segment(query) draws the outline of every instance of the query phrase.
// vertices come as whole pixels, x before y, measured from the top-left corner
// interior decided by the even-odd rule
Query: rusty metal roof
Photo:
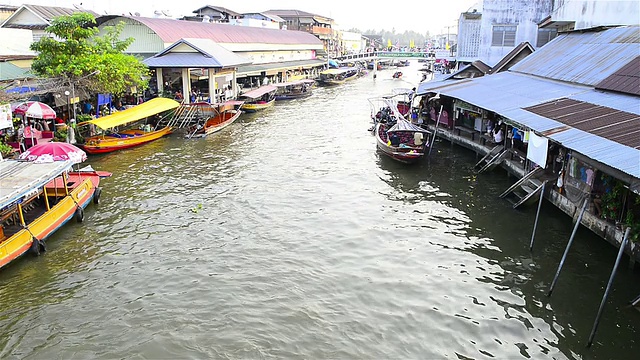
[[[600,89],[626,93],[636,95],[640,95],[640,55],[639,55],[614,73],[596,85],[596,88]]]
[[[516,64],[509,70],[576,84],[595,86],[619,70],[625,65],[637,57],[640,46],[640,26],[625,26],[596,31],[573,32],[559,35],[550,42]]]
[[[178,41],[182,38],[200,38],[209,39],[221,44],[256,43],[262,44],[295,45],[312,45],[322,49],[322,42],[312,34],[300,31],[261,28],[217,23],[206,23],[159,18],[132,17],[124,16],[122,18],[127,18],[141,23],[153,31],[166,43],[172,43]],[[115,18],[114,17],[101,17],[101,22]]]
[[[569,126],[619,143],[636,149],[640,149],[640,115],[614,109],[609,107],[566,98],[555,100],[532,106],[523,109],[544,117],[555,120]]]

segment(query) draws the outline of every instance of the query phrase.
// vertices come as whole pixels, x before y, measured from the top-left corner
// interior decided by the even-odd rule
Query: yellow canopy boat
[[[127,148],[138,146],[148,142],[156,140],[173,132],[173,127],[167,126],[156,130],[156,124],[152,125],[152,121],[147,121],[143,128],[139,129],[131,129],[113,132],[106,132],[105,134],[92,136],[86,139],[83,144],[77,144],[90,154],[94,154],[105,153]],[[174,100],[166,98],[155,98],[141,104],[125,110],[116,112],[110,115],[85,122],[78,125],[92,124],[104,130],[109,130],[120,126],[139,121],[176,108],[181,105]]]

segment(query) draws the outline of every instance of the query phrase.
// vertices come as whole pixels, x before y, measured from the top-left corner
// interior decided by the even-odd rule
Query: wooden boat
[[[392,90],[392,94],[379,97],[369,98],[368,101],[370,104],[371,113],[370,115],[373,126],[368,130],[372,131],[375,129],[375,125],[379,122],[386,122],[393,121],[397,117],[401,117],[406,119],[411,110],[409,99],[412,89],[404,88],[396,88]]]
[[[174,129],[171,125],[156,129],[158,122],[156,119],[161,113],[177,108],[181,105],[174,100],[165,98],[155,98],[136,106],[125,110],[116,112],[110,115],[84,122],[78,125],[79,127],[91,124],[96,126],[103,130],[103,134],[91,136],[84,139],[84,142],[76,144],[89,154],[95,154],[106,153],[133,147],[139,146],[158,139],[172,133]],[[129,125],[129,129],[118,131],[113,129],[125,125]],[[137,123],[139,126],[135,127]]]
[[[318,81],[320,84],[327,85],[338,85],[343,84],[348,81],[355,79],[359,77],[361,73],[361,69],[357,67],[342,67],[340,68],[334,68],[325,70],[321,72]]]
[[[59,228],[73,218],[80,223],[84,218],[84,208],[92,201],[97,204],[101,195],[100,178],[112,175],[105,172],[98,172],[89,168],[71,172],[73,161],[58,161],[47,163],[40,163],[12,160],[0,161],[0,268],[29,251],[36,255],[46,250],[45,240]]]
[[[275,100],[278,101],[305,98],[312,94],[312,87],[315,83],[315,80],[305,79],[273,84],[277,89],[275,96]]]
[[[277,90],[277,87],[272,85],[265,85],[255,89],[247,92],[240,95],[238,99],[245,103],[240,107],[242,111],[250,112],[254,112],[266,109],[273,106],[275,102],[275,94]]]
[[[188,128],[186,138],[200,137],[204,137],[219,131],[225,128],[237,120],[242,113],[240,108],[244,103],[243,101],[231,100],[223,103],[215,104],[209,104],[203,105],[202,112],[207,111],[208,117],[204,122],[204,124],[196,124]]]
[[[377,148],[386,155],[397,161],[408,164],[413,163],[423,158],[428,150],[428,146],[430,146],[430,132],[413,124],[401,117],[397,117],[395,123],[381,122],[377,122],[375,129],[375,133]]]

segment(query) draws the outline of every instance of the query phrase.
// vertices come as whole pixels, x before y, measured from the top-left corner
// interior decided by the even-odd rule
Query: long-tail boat
[[[105,153],[138,146],[158,139],[164,136],[171,134],[175,129],[171,126],[166,126],[157,128],[160,121],[156,118],[159,114],[168,112],[180,106],[180,103],[174,100],[166,98],[155,98],[135,106],[103,117],[91,120],[78,124],[79,127],[86,125],[92,125],[96,126],[104,131],[102,134],[90,136],[77,145],[89,154],[96,154]],[[128,126],[128,128],[123,130],[117,130],[122,126]]]

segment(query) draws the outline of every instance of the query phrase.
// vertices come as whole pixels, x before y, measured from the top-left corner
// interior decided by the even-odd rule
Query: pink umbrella
[[[48,105],[41,102],[35,101],[29,101],[19,104],[15,109],[13,113],[23,115],[29,117],[40,119],[55,119],[56,115],[55,111]]]
[[[87,159],[86,153],[79,148],[71,144],[64,142],[48,142],[35,145],[24,152],[19,157],[19,159],[30,161],[37,163],[47,163],[57,161],[64,161],[71,160],[75,164],[81,163]]]

